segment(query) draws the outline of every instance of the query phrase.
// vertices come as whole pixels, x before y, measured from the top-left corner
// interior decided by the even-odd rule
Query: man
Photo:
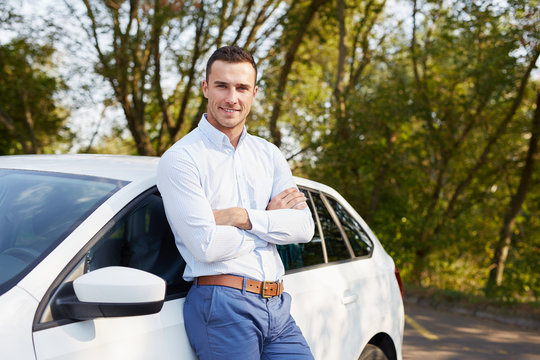
[[[163,197],[166,213],[179,250],[186,262],[184,279],[195,282],[187,295],[184,307],[184,317],[189,341],[200,359],[314,359],[306,342],[290,314],[290,294],[284,293],[281,279],[284,269],[275,244],[301,243],[310,241],[314,231],[314,224],[303,194],[297,189],[286,161],[277,147],[246,132],[245,123],[258,89],[256,85],[257,69],[251,54],[236,46],[219,48],[208,60],[205,79],[202,84],[203,93],[208,100],[207,113],[203,115],[198,127],[172,146],[161,158],[158,169],[158,187]]]

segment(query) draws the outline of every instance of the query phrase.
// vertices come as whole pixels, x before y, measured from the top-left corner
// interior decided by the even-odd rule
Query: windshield
[[[0,294],[4,293],[16,283],[25,275],[93,211],[108,198],[127,183],[121,181],[92,177],[32,171],[12,170],[0,169]]]

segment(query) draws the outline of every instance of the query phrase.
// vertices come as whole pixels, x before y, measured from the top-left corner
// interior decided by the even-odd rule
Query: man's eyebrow
[[[216,85],[229,85],[231,84],[225,81],[215,80],[214,83]],[[239,83],[233,85],[236,86],[248,88],[252,88],[253,87],[249,84]]]

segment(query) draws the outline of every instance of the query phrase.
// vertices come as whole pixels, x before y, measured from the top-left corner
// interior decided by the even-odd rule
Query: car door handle
[[[358,300],[358,295],[354,293],[346,292],[345,292],[342,297],[342,303],[345,305],[352,303]]]

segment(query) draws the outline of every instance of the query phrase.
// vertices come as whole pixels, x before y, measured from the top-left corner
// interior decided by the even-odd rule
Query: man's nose
[[[228,91],[226,98],[225,99],[227,103],[232,104],[236,104],[237,100],[237,94],[236,89],[232,88]]]

